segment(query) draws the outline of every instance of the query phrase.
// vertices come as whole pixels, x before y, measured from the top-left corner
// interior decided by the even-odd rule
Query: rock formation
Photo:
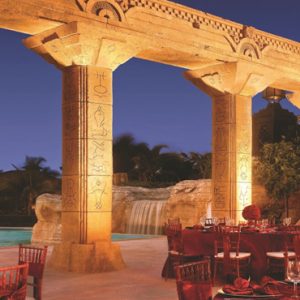
[[[38,221],[33,227],[32,238],[32,243],[36,243],[51,244],[59,243],[61,239],[61,196],[52,194],[42,194],[37,198],[35,206],[35,211]]]
[[[113,186],[112,232],[123,233],[160,233],[161,229],[156,230],[155,226],[161,227],[163,223],[170,219],[180,217],[183,227],[198,224],[201,217],[210,214],[211,192],[211,180],[188,180],[180,182],[174,186],[166,188],[149,189],[140,187],[118,186]],[[61,195],[44,194],[39,196],[36,202],[36,213],[38,220],[33,229],[32,242],[37,243],[41,242],[51,244],[59,242],[61,233]],[[263,187],[255,185],[253,187],[253,202],[260,206],[265,205],[269,200]],[[297,205],[297,210],[289,210],[294,221],[299,220],[296,214],[299,210]],[[291,198],[290,207],[296,207],[296,200],[298,193]]]

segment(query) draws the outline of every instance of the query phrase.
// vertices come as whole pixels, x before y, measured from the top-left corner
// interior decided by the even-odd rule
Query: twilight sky
[[[114,74],[114,137],[124,133],[132,133],[138,141],[145,141],[151,146],[160,143],[168,144],[171,150],[190,152],[194,151],[203,152],[211,150],[211,102],[208,96],[199,91],[182,77],[183,69],[176,68],[146,61],[134,59],[119,67]],[[61,164],[61,76],[59,71],[22,45],[21,40],[25,35],[0,29],[1,46],[0,51],[0,99],[1,103],[0,116],[0,169],[5,170],[12,169],[11,164],[21,165],[26,155],[33,156],[44,156],[51,168],[58,169]],[[300,42],[300,0],[253,0],[249,1],[233,0],[176,0],[176,2],[247,25],[253,26],[260,29],[295,40]],[[255,112],[266,106],[266,102],[258,95],[253,101],[253,111]],[[285,100],[281,105],[299,115],[300,110],[294,107]]]

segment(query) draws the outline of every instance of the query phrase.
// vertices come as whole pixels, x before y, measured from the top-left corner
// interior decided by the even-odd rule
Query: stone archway
[[[63,186],[62,205],[63,243],[55,248],[52,259],[53,265],[64,270],[93,272],[121,268],[123,264],[118,248],[111,243],[112,119],[112,74],[117,67],[134,57],[181,67],[188,69],[184,76],[213,99],[213,198],[212,211],[214,215],[239,219],[244,206],[251,203],[252,184],[251,167],[252,148],[251,103],[252,97],[269,86],[295,92],[291,99],[295,102],[300,89],[296,89],[300,81],[300,45],[295,42],[173,3],[161,0],[45,0],[24,0],[21,5],[18,0],[5,0],[0,3],[0,27],[34,35],[23,42],[26,46],[63,71]]]

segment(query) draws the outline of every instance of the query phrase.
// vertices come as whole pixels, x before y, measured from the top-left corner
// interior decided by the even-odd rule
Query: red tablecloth
[[[293,298],[288,296],[276,297],[268,297],[258,298],[254,298],[250,296],[245,296],[245,298],[230,298],[230,296],[226,296],[218,294],[212,299],[215,300],[220,300],[231,299],[231,300],[235,299],[239,299],[243,300],[255,299],[260,300],[258,299],[269,300],[292,300]]]
[[[280,282],[276,282],[276,289],[278,292],[280,296],[271,296],[269,297],[266,295],[265,294],[263,298],[256,298],[250,295],[244,295],[243,298],[244,300],[249,299],[260,299],[269,300],[269,299],[276,300],[274,299],[282,300],[286,300],[293,299],[292,296],[294,293],[294,289],[292,284],[288,284]],[[230,295],[217,294],[214,298],[214,300],[233,299],[233,298],[230,297],[235,297]],[[300,293],[300,286],[298,286],[298,293],[300,296],[299,291]],[[234,298],[234,299],[238,299],[239,298]]]
[[[251,278],[258,281],[262,276],[266,274],[267,265],[266,252],[271,251],[278,251],[282,250],[284,241],[283,234],[282,232],[266,233],[259,233],[255,232],[248,233],[241,233],[240,247],[240,251],[249,252],[251,253],[251,271],[250,269]],[[184,254],[194,256],[198,255],[213,256],[214,254],[214,241],[216,237],[216,233],[212,232],[205,232],[198,230],[184,229],[182,232],[184,248]],[[166,265],[165,265],[162,274],[164,276]]]

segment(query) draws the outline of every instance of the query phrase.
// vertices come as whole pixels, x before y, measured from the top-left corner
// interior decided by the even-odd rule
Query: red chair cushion
[[[189,281],[183,281],[182,284],[182,295],[184,300],[208,300],[212,299],[212,284],[209,282],[203,282],[197,283]]]

